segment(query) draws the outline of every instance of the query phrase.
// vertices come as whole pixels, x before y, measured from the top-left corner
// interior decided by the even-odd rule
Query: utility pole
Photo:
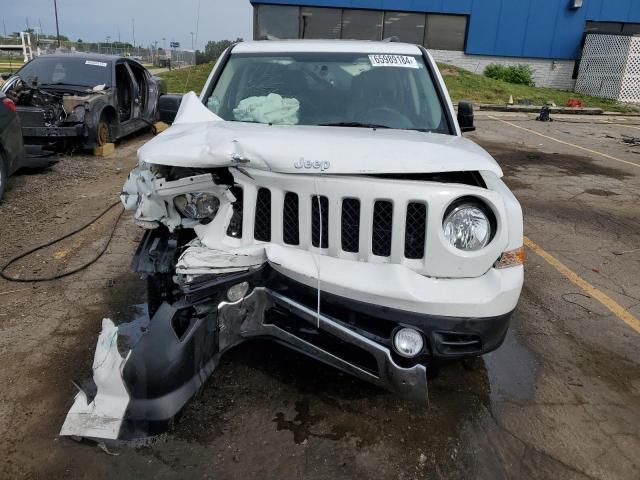
[[[191,45],[193,51],[194,48],[194,32],[190,32],[191,38]]]
[[[3,19],[3,24],[4,36],[6,39],[7,35],[6,26],[4,16]]]
[[[59,49],[60,47],[60,41],[59,26],[58,19],[57,4],[57,0],[54,0],[54,6],[56,25],[56,29],[57,43]]]
[[[133,43],[134,51],[136,46],[135,33],[135,20],[136,19],[132,18],[132,33]]]

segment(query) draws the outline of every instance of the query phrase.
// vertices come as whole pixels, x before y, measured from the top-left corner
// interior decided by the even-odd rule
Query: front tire
[[[96,127],[96,142],[97,146],[101,147],[108,143],[112,143],[113,139],[112,124],[107,114],[103,112],[100,117],[100,118]]]

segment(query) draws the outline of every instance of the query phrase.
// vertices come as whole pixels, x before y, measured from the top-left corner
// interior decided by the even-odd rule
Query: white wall
[[[548,87],[566,90],[573,90],[576,82],[572,77],[575,63],[573,60],[555,60],[528,58],[518,58],[489,56],[469,55],[459,51],[429,50],[437,62],[450,64],[478,74],[483,74],[486,67],[491,64],[516,65],[521,64],[525,64],[530,66],[534,72],[533,78],[536,86],[543,87]]]

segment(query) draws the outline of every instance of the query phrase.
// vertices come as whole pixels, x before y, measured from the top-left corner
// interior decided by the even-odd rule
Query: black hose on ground
[[[10,282],[29,283],[42,282],[55,280],[70,276],[87,268],[93,264],[103,256],[112,240],[117,226],[125,210],[123,208],[114,223],[107,241],[103,247],[93,259],[86,263],[72,270],[48,277],[42,277],[38,278],[34,277],[14,277],[5,273],[9,267],[19,260],[26,257],[31,254],[60,242],[84,230],[93,224],[115,207],[121,203],[119,201],[112,204],[86,224],[75,230],[63,236],[33,248],[14,257],[7,262],[0,270],[0,277]]]

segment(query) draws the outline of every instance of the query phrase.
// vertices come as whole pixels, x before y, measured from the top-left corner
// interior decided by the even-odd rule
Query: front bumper
[[[84,124],[78,124],[73,126],[61,127],[22,127],[22,133],[24,138],[35,138],[39,137],[48,138],[61,138],[59,139],[78,137],[82,137],[86,135]]]
[[[317,292],[285,277],[268,266],[254,272],[213,277],[185,288],[181,300],[171,305],[164,303],[152,318],[145,333],[123,359],[117,352],[117,328],[106,322],[94,358],[94,380],[98,393],[91,399],[83,391],[79,392],[63,426],[60,434],[105,439],[127,439],[159,434],[168,429],[174,418],[214,371],[222,355],[229,349],[249,339],[268,338],[410,400],[425,404],[429,401],[426,372],[429,359],[477,355],[498,347],[506,334],[510,314],[485,319],[442,317],[397,311],[322,293],[319,314],[317,308]],[[424,353],[412,361],[399,357],[391,346],[391,335],[396,327],[411,325],[422,332],[426,340]],[[244,299],[234,303],[225,300],[226,289],[242,281],[248,281],[254,288]]]

